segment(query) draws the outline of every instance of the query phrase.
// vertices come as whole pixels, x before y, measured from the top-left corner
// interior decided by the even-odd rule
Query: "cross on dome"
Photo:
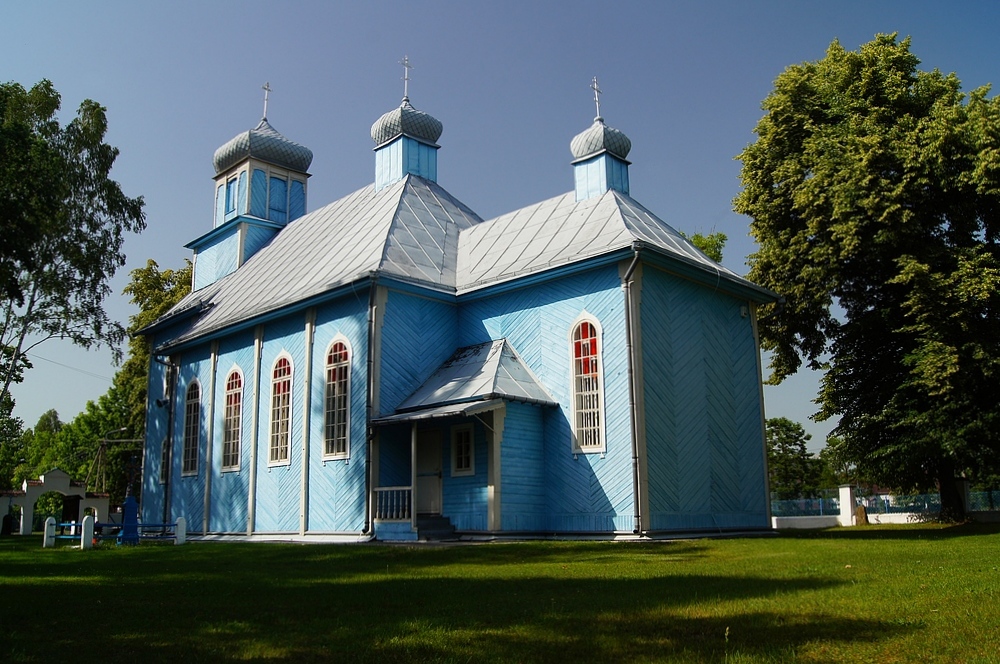
[[[403,79],[404,83],[404,99],[408,99],[409,70],[413,68],[409,60],[408,55],[404,55],[404,58],[398,63],[404,67],[404,75]]]
[[[596,76],[594,76],[590,87],[594,92],[594,99],[597,113],[596,120],[601,120],[600,104],[599,95],[602,94],[602,90],[599,88],[598,81]]]
[[[267,112],[268,100],[269,94],[271,90],[269,82],[265,82],[265,84],[261,87],[264,91],[263,119],[267,120]]]

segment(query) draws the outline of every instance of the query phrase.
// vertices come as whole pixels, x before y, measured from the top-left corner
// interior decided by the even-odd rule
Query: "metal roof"
[[[285,137],[276,130],[263,118],[255,128],[239,134],[217,149],[213,157],[213,163],[217,176],[250,156],[283,167],[304,173],[309,169],[313,156],[311,150]]]
[[[429,114],[418,110],[411,105],[408,97],[404,97],[400,106],[382,115],[371,127],[371,136],[376,146],[380,146],[401,135],[406,135],[434,146],[442,134],[443,126],[441,122]]]
[[[398,182],[377,192],[370,185],[290,223],[235,272],[206,287],[190,294],[150,328],[167,326],[175,314],[198,302],[205,309],[199,317],[193,318],[166,344],[174,345],[310,298],[355,281],[375,272],[453,291],[459,231],[482,221],[477,215],[435,183],[409,175]]]
[[[597,116],[590,127],[574,137],[571,142],[570,148],[575,162],[579,161],[606,151],[623,160],[626,159],[631,149],[631,140],[622,132],[605,124],[603,118]]]
[[[572,192],[506,214],[486,222],[435,183],[409,174],[401,180],[376,192],[370,185],[290,223],[240,268],[216,282],[189,295],[146,331],[177,325],[177,331],[160,346],[174,346],[318,296],[376,273],[397,278],[443,292],[461,294],[635,247],[636,243],[719,281],[759,293],[766,300],[772,294],[711,260],[684,237],[629,196],[613,190],[578,203]],[[178,315],[197,303],[197,316]]]
[[[631,247],[638,241],[660,253],[701,269],[723,280],[758,290],[763,290],[710,259],[679,233],[629,196],[610,189],[606,194],[577,202],[572,192],[514,211],[462,231],[459,247],[457,291],[461,293]]]
[[[505,338],[459,349],[431,375],[425,383],[399,405],[397,413],[434,407],[450,404],[499,398],[503,399],[548,405],[557,405],[556,401],[540,383]]]

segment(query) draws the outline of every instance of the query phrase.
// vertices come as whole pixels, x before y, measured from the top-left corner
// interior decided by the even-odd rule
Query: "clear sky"
[[[307,203],[311,211],[374,180],[370,124],[401,101],[403,55],[413,61],[410,101],[443,122],[438,182],[485,219],[572,190],[569,140],[591,124],[595,111],[589,84],[596,75],[602,89],[601,110],[606,122],[632,138],[631,195],[674,227],[687,233],[720,231],[728,234],[724,265],[743,275],[754,245],[747,235],[748,219],[732,212],[730,203],[739,190],[737,153],[755,138],[752,131],[776,76],[789,64],[820,59],[834,38],[852,50],[884,31],[908,35],[923,68],[957,73],[966,90],[1000,80],[1000,2],[793,2],[789,1],[671,2],[431,2],[73,2],[6,2],[0,19],[0,80],[29,85],[48,77],[63,96],[62,120],[69,121],[82,99],[93,98],[108,108],[108,142],[122,151],[112,174],[128,195],[145,197],[148,230],[125,241],[128,262],[115,279],[108,311],[123,323],[135,310],[120,293],[131,270],[154,258],[161,268],[178,268],[191,253],[182,246],[212,228],[214,149],[261,119],[264,81],[270,82],[269,122],[282,134],[314,151]],[[51,407],[66,421],[107,390],[115,368],[107,351],[86,351],[58,342],[45,342],[31,354],[35,367],[15,389],[16,413],[30,426]],[[833,423],[810,423],[817,376],[804,373],[765,391],[767,416],[785,416],[805,424],[818,450]]]

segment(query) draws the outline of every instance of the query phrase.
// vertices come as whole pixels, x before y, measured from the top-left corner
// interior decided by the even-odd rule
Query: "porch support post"
[[[411,424],[411,503],[410,507],[411,521],[411,529],[416,532],[417,504],[416,490],[417,478],[417,424],[415,422]]]

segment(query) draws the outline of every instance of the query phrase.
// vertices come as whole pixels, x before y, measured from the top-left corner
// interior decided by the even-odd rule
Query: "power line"
[[[113,379],[103,375],[98,374],[71,366],[51,359],[40,356],[32,352],[33,353],[25,353],[31,358],[45,361],[82,374],[107,381],[108,383],[112,383]]]

